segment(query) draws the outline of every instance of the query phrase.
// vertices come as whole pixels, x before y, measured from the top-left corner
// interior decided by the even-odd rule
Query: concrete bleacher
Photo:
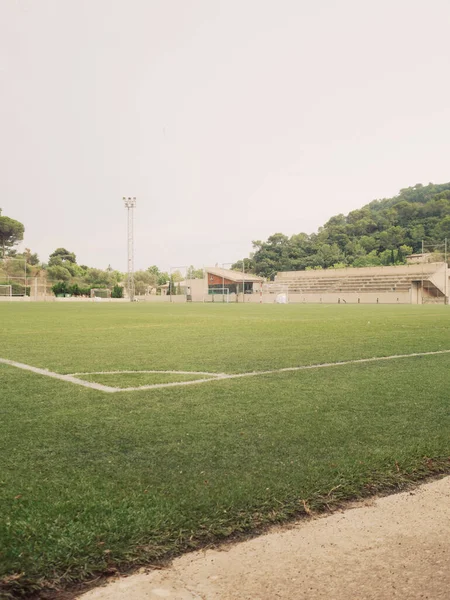
[[[445,263],[427,263],[380,267],[349,268],[336,270],[299,271],[279,272],[276,277],[274,282],[267,287],[268,292],[276,293],[282,289],[295,296],[302,296],[303,300],[314,301],[315,297],[326,295],[336,295],[344,297],[349,294],[368,298],[368,295],[377,295],[376,302],[383,295],[387,298],[397,294],[397,301],[406,302],[413,302],[414,290],[421,289],[421,296],[444,297],[446,290],[447,267]]]

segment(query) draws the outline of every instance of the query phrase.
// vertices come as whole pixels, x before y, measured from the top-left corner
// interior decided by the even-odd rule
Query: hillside
[[[289,237],[281,233],[275,233],[264,242],[258,240],[253,242],[254,251],[249,259],[245,261],[246,268],[258,274],[271,278],[279,271],[329,268],[356,267],[395,264],[402,264],[407,254],[421,251],[423,240],[428,250],[439,249],[439,244],[443,247],[445,238],[450,239],[450,183],[436,185],[432,184],[425,186],[420,184],[401,190],[397,197],[375,200],[359,209],[351,212],[347,215],[339,214],[330,218],[317,232],[312,234],[300,233]],[[241,268],[242,263],[236,263],[235,268]]]

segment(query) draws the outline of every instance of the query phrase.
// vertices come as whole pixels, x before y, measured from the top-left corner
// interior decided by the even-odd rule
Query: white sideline
[[[79,372],[70,374],[71,376],[84,375],[100,375],[123,374],[172,374],[195,375],[206,375],[212,377],[220,377],[227,374],[223,373],[217,373],[198,371],[190,371],[168,370],[122,370],[118,371],[109,371],[85,372]]]
[[[118,389],[100,384],[85,381],[77,378],[71,375],[65,375],[49,371],[50,370],[35,367],[22,363],[6,359],[0,358],[0,363],[1,363],[38,374],[68,382],[90,388],[106,392],[114,392]]]
[[[117,371],[89,373],[76,373],[75,375],[113,374],[140,373],[168,373],[173,374],[208,375],[208,378],[186,381],[145,385],[136,387],[119,388],[86,381],[72,375],[65,375],[6,359],[0,358],[1,363],[31,372],[107,393],[140,391],[170,387],[193,385],[206,382],[280,373],[341,366],[407,358],[446,354],[450,354],[450,349],[444,350],[405,354],[349,360],[345,361],[288,367],[278,369],[234,374],[182,371]]]

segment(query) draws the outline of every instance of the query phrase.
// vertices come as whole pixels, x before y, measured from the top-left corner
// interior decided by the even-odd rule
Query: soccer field
[[[224,304],[2,303],[0,309],[0,594],[29,597],[33,590],[59,589],[101,573],[154,562],[184,550],[263,527],[314,510],[331,508],[343,500],[397,487],[433,472],[450,472],[449,408],[450,360],[450,306],[287,305]]]

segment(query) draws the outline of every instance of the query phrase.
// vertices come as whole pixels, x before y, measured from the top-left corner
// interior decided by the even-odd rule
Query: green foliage
[[[64,248],[57,248],[49,257],[49,266],[63,264],[69,262],[76,265],[76,257],[74,253],[69,251]]]
[[[64,281],[59,281],[52,286],[52,292],[56,295],[54,296],[64,295],[68,293],[68,287],[66,282]]]
[[[83,296],[90,296],[90,288],[86,287],[81,287],[77,284],[70,285],[65,281],[59,281],[53,285],[51,289],[56,296],[60,295]]]
[[[272,234],[265,242],[258,240],[253,242],[254,251],[248,260],[249,270],[272,280],[277,271],[330,268],[337,264],[351,267],[374,266],[385,264],[403,264],[409,253],[421,252],[422,240],[429,244],[442,243],[446,237],[450,240],[450,183],[424,186],[420,184],[400,191],[399,195],[392,198],[374,201],[358,210],[351,211],[347,216],[340,214],[332,217],[314,234],[300,233],[289,237],[281,233]],[[238,261],[232,268],[242,269],[242,261]]]
[[[8,249],[22,241],[24,232],[24,225],[18,221],[6,216],[1,216],[1,208],[0,211],[0,258],[5,258]]]
[[[85,282],[89,284],[92,287],[110,287],[116,283],[116,279],[113,273],[108,271],[95,268],[89,268],[83,278]]]
[[[111,297],[114,298],[123,298],[124,288],[122,287],[117,284],[115,285],[114,285],[111,293]]]
[[[234,270],[242,272],[243,270],[247,273],[251,273],[254,272],[255,266],[255,264],[251,256],[250,258],[246,258],[242,260],[238,260],[238,261],[231,265],[231,269]]]
[[[203,279],[204,275],[204,272],[202,268],[196,269],[192,264],[187,270],[186,279]]]
[[[64,248],[58,248],[50,255],[48,265],[48,272],[50,277],[54,279],[63,279],[67,281],[71,278],[81,274],[81,269],[76,263],[76,257],[74,253],[69,251]],[[60,269],[64,269],[66,271],[58,270]]]
[[[184,279],[182,273],[178,270],[176,270],[172,272],[171,277],[173,282],[179,282],[183,280]]]
[[[177,295],[177,290],[176,283],[174,279],[173,274],[171,278],[170,276],[168,283],[169,283],[167,294],[170,295]]]
[[[37,253],[32,253],[30,249],[26,248],[24,253],[23,254],[23,255],[26,260],[27,264],[31,265],[32,266],[37,266],[39,263],[39,258]]]
[[[158,276],[148,270],[144,271],[136,271],[134,275],[135,288],[136,293],[141,295],[145,294],[155,288],[158,284]]]
[[[169,281],[169,275],[167,272],[163,272],[159,270],[159,268],[155,265],[151,265],[147,270],[148,272],[156,277],[157,286],[164,285]]]
[[[70,280],[72,275],[68,269],[61,265],[49,266],[47,270],[48,277],[52,280],[62,280],[66,282]]]
[[[73,296],[89,296],[90,294],[90,289],[88,288],[80,288],[78,284],[76,283],[68,287],[68,293]]]

